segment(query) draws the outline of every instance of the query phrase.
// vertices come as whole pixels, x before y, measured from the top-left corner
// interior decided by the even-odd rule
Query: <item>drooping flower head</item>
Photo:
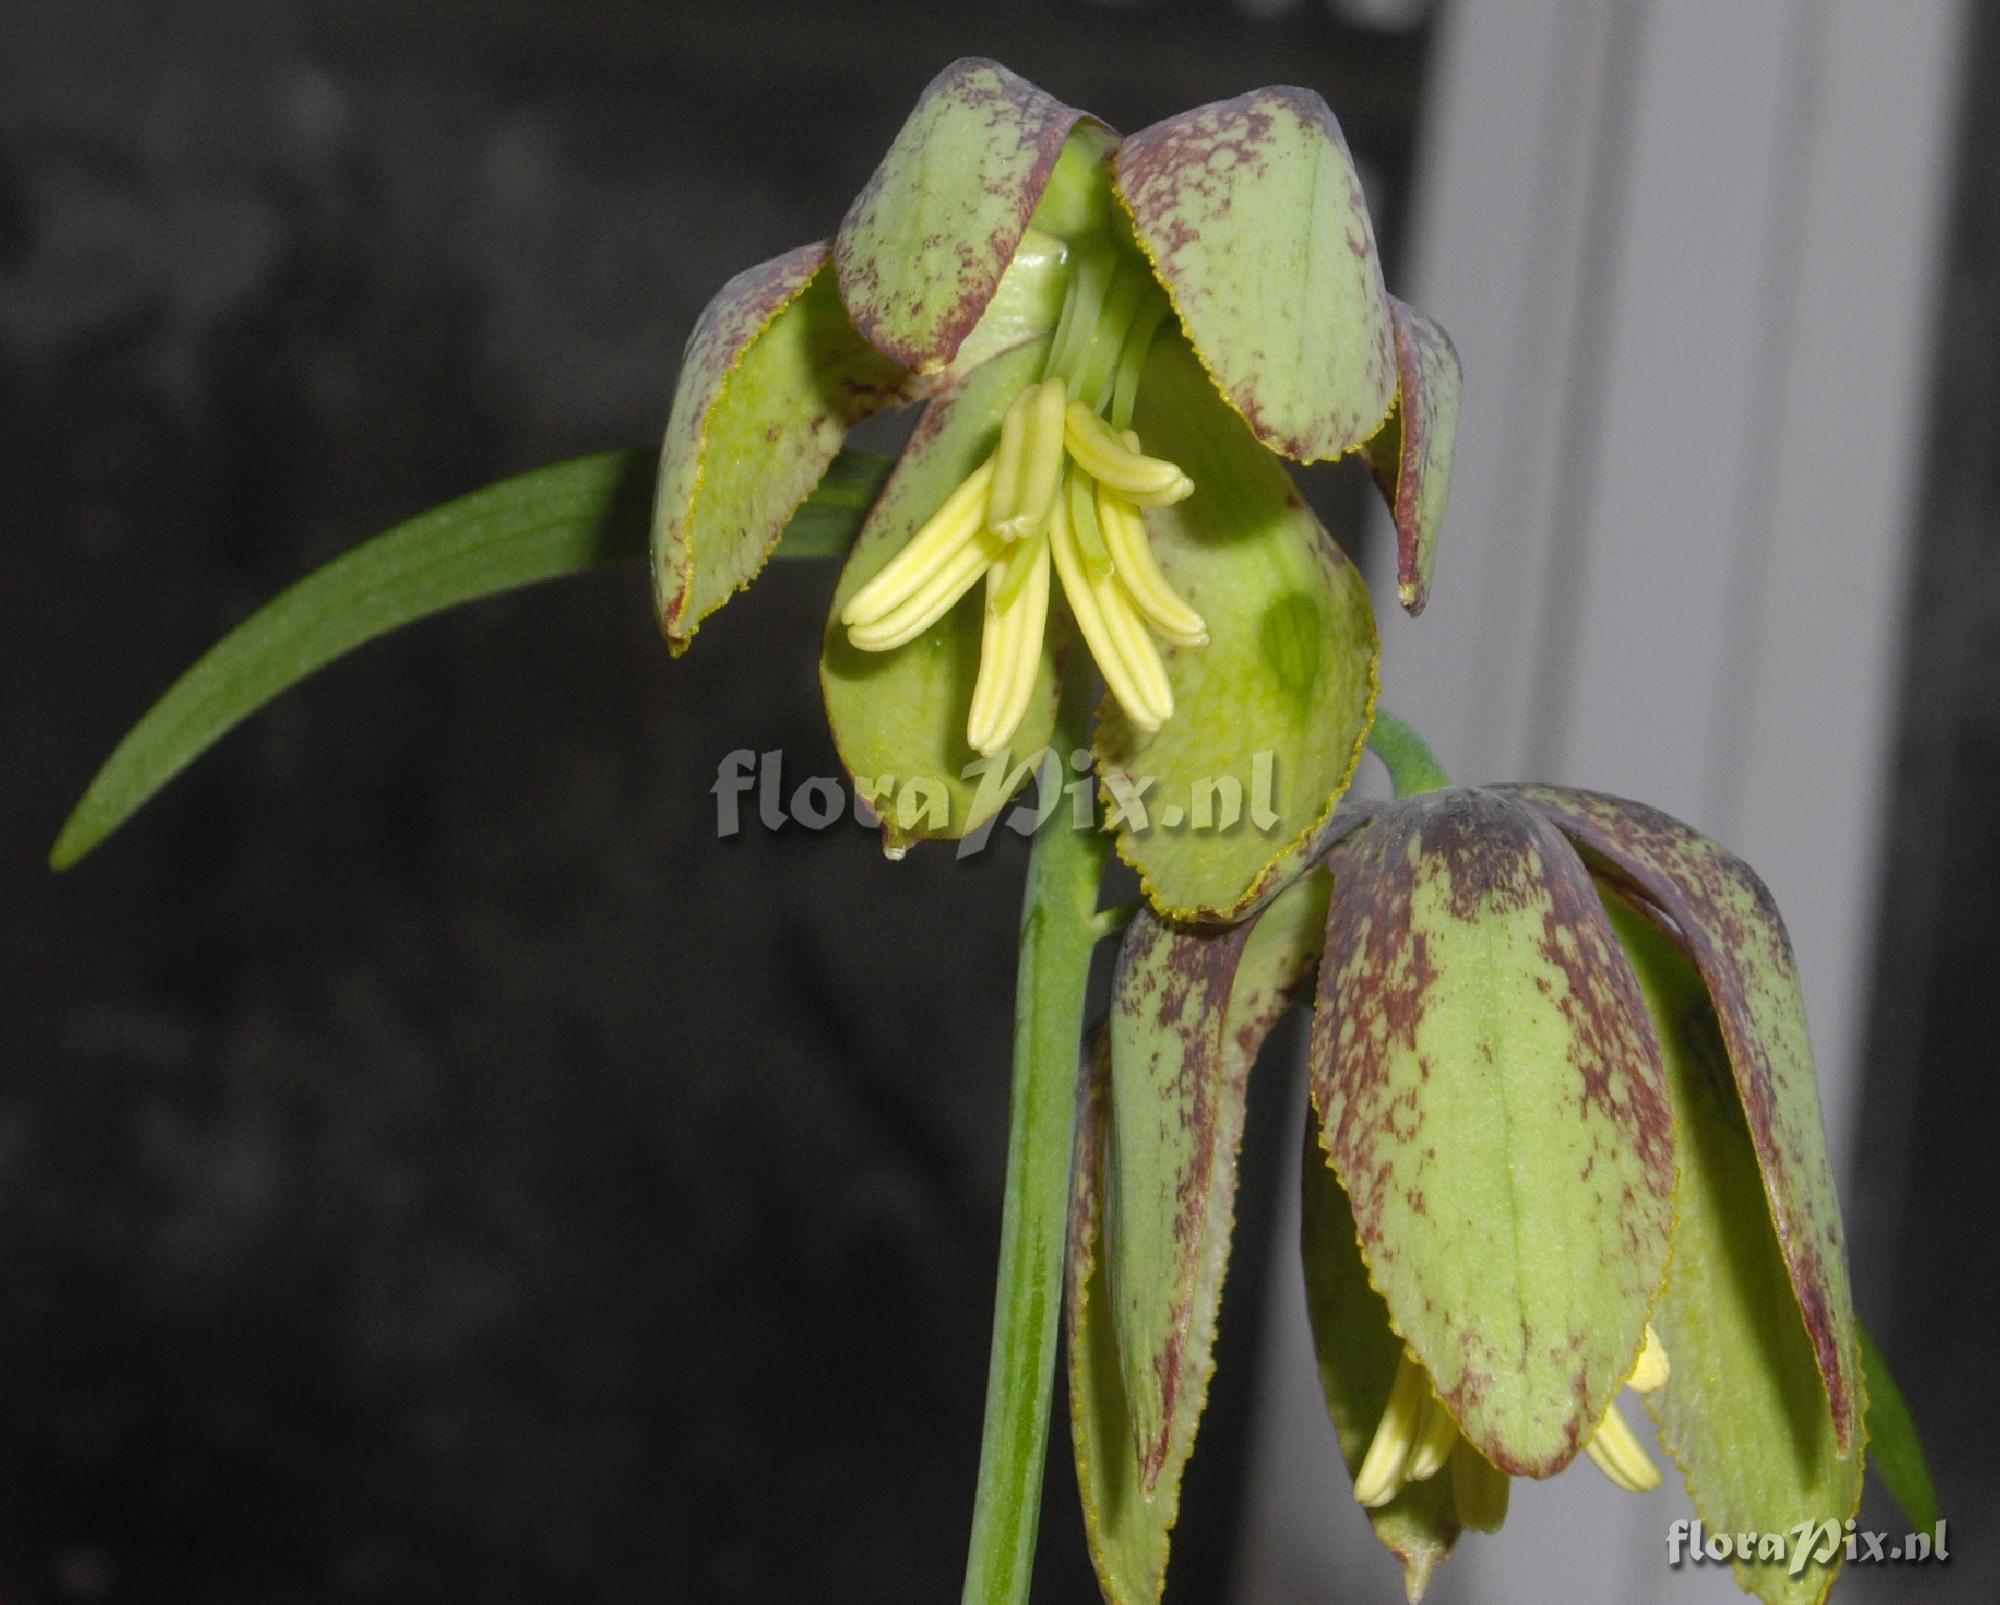
[[[1655,809],[1589,792],[1507,785],[1443,790],[1341,810],[1319,838],[1314,868],[1251,918],[1225,929],[1179,926],[1142,911],[1125,934],[1108,1028],[1087,1082],[1073,1205],[1070,1307],[1072,1423],[1094,1554],[1108,1599],[1155,1599],[1206,1388],[1230,1230],[1245,1084],[1258,1045],[1289,1000],[1314,995],[1302,1250],[1321,1381],[1359,1499],[1417,1595],[1462,1530],[1499,1527],[1511,1476],[1550,1477],[1584,1452],[1619,1487],[1642,1492],[1661,1478],[1617,1400],[1625,1389],[1643,1397],[1711,1530],[1784,1534],[1853,1515],[1861,1489],[1864,1395],[1841,1232],[1790,941],[1763,884],[1741,860]],[[1840,1558],[1795,1569],[1792,1551],[1736,1558],[1742,1585],[1769,1601],[1818,1602]]]
[[[1364,452],[1397,517],[1404,605],[1422,607],[1444,505],[1459,377],[1444,335],[1385,292],[1361,190],[1338,126],[1316,94],[1278,87],[1197,109],[1125,139],[989,61],[964,60],[931,83],[834,238],[740,274],[715,298],[690,343],[663,451],[655,535],[655,582],[662,624],[675,650],[759,568],[853,425],[881,408],[922,401],[925,409],[846,562],[824,639],[821,680],[838,749],[897,852],[918,838],[963,836],[1003,805],[1055,728],[1058,653],[1074,638],[1096,663],[1108,690],[1093,746],[1112,793],[1146,797],[1149,830],[1128,816],[1119,845],[1162,910],[1225,918],[1255,904],[1325,822],[1355,768],[1374,704],[1376,633],[1361,580],[1296,492],[1278,456],[1308,462]],[[1268,814],[1253,828],[1183,829],[1250,785],[1253,762],[1268,779]]]

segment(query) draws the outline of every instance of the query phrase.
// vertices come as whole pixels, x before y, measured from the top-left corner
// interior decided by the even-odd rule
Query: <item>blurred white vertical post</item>
[[[1461,0],[1440,9],[1413,208],[1412,279],[1396,289],[1453,333],[1467,369],[1457,468],[1432,605],[1416,622],[1385,615],[1385,701],[1425,729],[1457,779],[1551,779],[1648,799],[1725,841],[1759,866],[1791,923],[1815,1035],[1837,1166],[1845,1173],[1859,1078],[1883,789],[1896,696],[1945,200],[1954,154],[1964,0]],[[1267,1372],[1239,1598],[1265,1605],[1313,1599],[1400,1600],[1400,1582],[1351,1507],[1316,1391],[1296,1278],[1276,1276],[1267,1329]],[[1434,1601],[1741,1599],[1725,1569],[1668,1571],[1663,1537],[1685,1500],[1676,1483],[1643,1500],[1615,1494],[1587,1465],[1550,1486],[1515,1485],[1514,1513],[1500,1538],[1471,1541],[1437,1577]],[[1378,597],[1394,597],[1387,572],[1371,575]]]

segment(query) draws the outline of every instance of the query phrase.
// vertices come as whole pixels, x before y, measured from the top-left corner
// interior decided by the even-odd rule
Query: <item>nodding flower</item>
[[[1287,1005],[1311,1002],[1310,1108],[1303,1161],[1302,1266],[1322,1386],[1357,1499],[1417,1598],[1463,1531],[1500,1527],[1513,1477],[1550,1478],[1584,1455],[1619,1488],[1639,1493],[1660,1485],[1662,1469],[1618,1401],[1625,1389],[1642,1399],[1704,1522],[1715,1531],[1782,1533],[1855,1513],[1863,1474],[1861,1353],[1792,950],[1767,890],[1743,861],[1657,810],[1600,794],[1536,786],[1449,788],[1436,766],[1398,802],[1343,806],[1279,895],[1237,925],[1189,927],[1141,910],[1123,936],[1108,1022],[1086,1071],[1072,1202],[1068,1310],[1072,1429],[1092,1548],[1108,1600],[1156,1599],[1209,1376],[1229,1243],[1246,1085],[1259,1046]],[[1819,1601],[1835,1572],[1743,1552],[1737,1580],[1766,1601]]]
[[[1002,807],[1052,739],[1063,653],[1079,641],[1107,689],[1091,748],[1108,788],[1146,792],[1156,819],[1202,813],[1198,790],[1257,756],[1279,780],[1269,829],[1177,833],[1122,823],[1117,844],[1159,910],[1225,919],[1255,905],[1331,816],[1357,765],[1375,701],[1377,634],[1360,576],[1297,493],[1283,462],[1361,457],[1388,498],[1398,527],[1401,599],[1422,607],[1446,497],[1459,387],[1457,360],[1443,332],[1386,292],[1359,183],[1339,127],[1317,94],[1275,87],[1193,110],[1124,138],[988,60],[964,60],[930,85],[834,237],[739,274],[713,300],[690,341],[662,452],[654,537],[655,593],[674,650],[762,568],[787,520],[823,475],[850,429],[879,410],[920,402],[923,410],[846,560],[822,640],[821,683],[838,751],[864,795],[921,792],[946,804],[915,815],[878,807],[892,855],[921,838],[964,836]]]

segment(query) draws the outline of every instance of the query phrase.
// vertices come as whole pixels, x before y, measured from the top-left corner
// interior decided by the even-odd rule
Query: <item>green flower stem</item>
[[[1008,1160],[981,1461],[963,1596],[968,1605],[1026,1601],[1035,1551],[1062,1297],[1082,1024],[1091,953],[1100,934],[1096,906],[1110,838],[1102,831],[1076,829],[1066,808],[1052,810],[1032,843],[1022,911]],[[1052,745],[1061,753],[1087,745],[1091,704],[1084,654],[1075,651]]]
[[[1367,744],[1387,768],[1396,796],[1401,799],[1419,793],[1449,789],[1451,782],[1445,770],[1421,735],[1411,726],[1391,713],[1378,708]]]

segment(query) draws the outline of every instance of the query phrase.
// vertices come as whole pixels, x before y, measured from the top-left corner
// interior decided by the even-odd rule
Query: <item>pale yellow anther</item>
[[[1353,1483],[1356,1501],[1366,1508],[1378,1508],[1392,1501],[1403,1486],[1408,1458],[1421,1426],[1430,1389],[1422,1370],[1405,1354],[1400,1360],[1383,1415]]]
[[[893,558],[842,606],[839,618],[855,648],[880,652],[902,646],[928,630],[985,576],[980,665],[966,726],[969,744],[989,757],[1010,744],[1034,696],[1054,574],[1059,576],[1080,631],[1125,717],[1141,731],[1155,731],[1174,713],[1175,695],[1154,631],[1181,648],[1207,644],[1205,622],[1170,586],[1152,553],[1143,517],[1132,503],[1176,501],[1194,488],[1176,466],[1140,452],[1135,434],[1115,432],[1087,407],[1071,404],[1063,375],[1055,373],[1019,392],[1003,417],[996,452],[961,483]],[[1145,298],[1120,285],[1112,310],[1121,326],[1145,322]],[[1434,1474],[1449,1452],[1448,1417],[1421,1461]],[[1104,349],[1123,350],[1122,336]]]
[[[1098,523],[1113,566],[1136,608],[1169,642],[1186,648],[1206,645],[1209,638],[1204,620],[1171,587],[1154,558],[1140,512],[1100,482],[1095,493]]]
[[[1634,1435],[1614,1403],[1609,1408],[1586,1447],[1589,1457],[1614,1485],[1628,1492],[1644,1493],[1660,1485],[1661,1474]]]
[[[1132,724],[1145,731],[1156,730],[1172,712],[1172,700],[1158,652],[1111,574],[1094,579],[1087,571],[1077,549],[1065,498],[1057,499],[1049,526],[1049,544],[1055,567],[1078,627],[1110,690]]]
[[[1133,451],[1119,434],[1082,403],[1070,403],[1065,414],[1065,438],[1069,453],[1089,475],[1128,498],[1144,505],[1168,505],[1193,493],[1194,483],[1173,463]]]
[[[1006,580],[1007,561],[992,562],[987,571],[989,604],[983,611],[981,658],[967,723],[967,742],[984,757],[1006,749],[1025,716],[1039,671],[1050,589],[1048,543],[1044,540],[1018,593],[1004,609],[991,605]]]
[[[995,460],[989,459],[964,480],[894,557],[850,598],[841,611],[840,621],[847,626],[869,625],[885,617],[919,592],[980,533],[995,472]]]
[[[1451,1454],[1459,1436],[1456,1422],[1445,1405],[1427,1388],[1423,1419],[1403,1472],[1407,1482],[1426,1481],[1443,1468]]]
[[[898,647],[922,634],[947,613],[981,577],[988,565],[1004,556],[1008,550],[1005,543],[981,529],[932,574],[921,587],[887,613],[864,624],[849,625],[849,641],[860,650],[885,651]]]
[[[1172,689],[1159,650],[1119,581],[1108,572],[1102,576],[1090,575],[1088,580],[1109,633],[1145,703],[1146,714],[1153,722],[1146,728],[1156,728],[1172,716],[1175,704]]]
[[[1492,1464],[1467,1441],[1460,1439],[1452,1455],[1452,1469],[1454,1501],[1459,1521],[1467,1529],[1491,1533],[1501,1530],[1508,1510],[1510,1483],[1508,1475]]]
[[[1645,1328],[1643,1345],[1640,1356],[1627,1385],[1638,1393],[1650,1393],[1665,1385],[1670,1377],[1670,1365],[1667,1352],[1650,1322]]]
[[[1041,534],[1048,526],[1051,510],[1061,489],[1064,460],[1066,390],[1061,376],[1054,376],[1024,390],[1027,403],[1020,428],[1018,491],[1008,505],[1002,506],[999,474],[986,522],[989,529],[1006,540],[1017,540]],[[1022,402],[1018,399],[1003,422],[1002,449],[1007,445],[1006,425]]]

